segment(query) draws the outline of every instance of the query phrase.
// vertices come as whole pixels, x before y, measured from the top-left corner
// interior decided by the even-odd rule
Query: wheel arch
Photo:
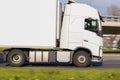
[[[91,57],[92,57],[92,53],[91,50],[90,50],[87,48],[82,47],[78,47],[74,50],[73,55],[74,56],[77,51],[86,51],[90,56]]]

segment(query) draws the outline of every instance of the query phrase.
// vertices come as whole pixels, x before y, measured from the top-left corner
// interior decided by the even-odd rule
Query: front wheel
[[[89,52],[83,51],[77,51],[74,56],[73,58],[73,62],[75,66],[80,67],[86,67],[90,65],[90,63],[91,59],[89,54],[87,53]]]
[[[10,51],[7,57],[7,62],[12,66],[18,67],[23,65],[25,62],[25,56],[23,52],[24,51],[18,50],[20,49],[16,49],[11,51]]]

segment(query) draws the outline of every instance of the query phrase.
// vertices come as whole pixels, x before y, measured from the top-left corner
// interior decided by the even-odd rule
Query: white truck
[[[6,61],[12,66],[20,66],[24,65],[25,62],[34,63],[66,63],[73,64],[78,67],[85,67],[90,65],[95,62],[100,63],[102,63],[102,33],[100,17],[98,11],[92,7],[91,6],[70,1],[64,6],[64,11],[62,11],[62,6],[60,2],[61,1],[55,0],[0,0],[0,47],[8,48],[4,51],[4,61]]]

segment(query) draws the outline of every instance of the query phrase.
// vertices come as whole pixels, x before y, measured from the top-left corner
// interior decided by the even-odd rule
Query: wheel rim
[[[86,59],[86,57],[81,55],[81,56],[78,57],[78,61],[81,63],[85,63]]]
[[[20,55],[16,54],[17,55],[13,55],[12,58],[12,62],[16,63],[16,64],[21,62],[21,60],[22,60]]]

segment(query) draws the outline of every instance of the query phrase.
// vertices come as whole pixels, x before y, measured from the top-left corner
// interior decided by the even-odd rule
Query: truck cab
[[[102,38],[102,33],[101,22],[98,11],[92,7],[88,5],[84,4],[72,3],[71,4],[67,4],[65,7],[65,11],[63,21],[61,33],[60,46],[60,48],[64,48],[74,50],[74,52],[79,54],[81,50],[82,51],[87,52],[91,58],[91,62],[98,61],[96,62],[101,62],[102,60],[102,47],[103,43]],[[80,59],[86,59],[83,56],[81,57],[78,58]]]

